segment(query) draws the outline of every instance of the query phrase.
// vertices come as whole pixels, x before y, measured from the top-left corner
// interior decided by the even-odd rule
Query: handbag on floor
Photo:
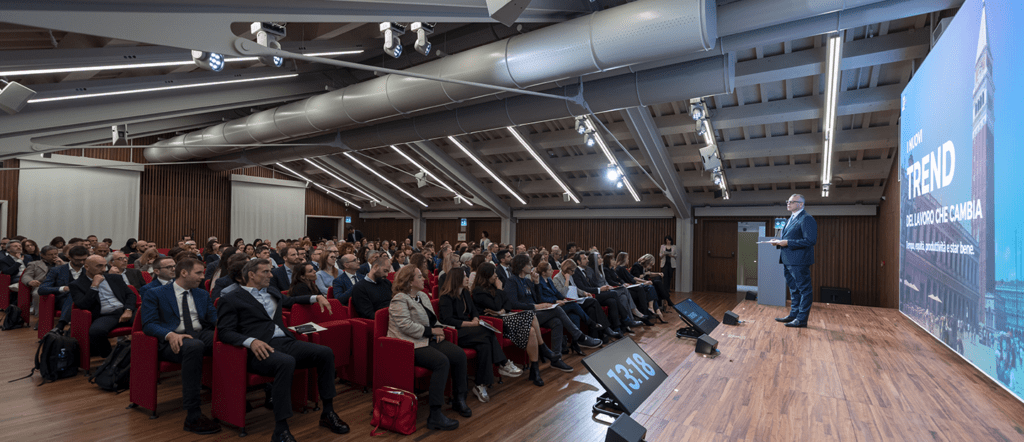
[[[376,431],[381,428],[405,435],[413,434],[416,430],[416,420],[418,403],[417,398],[413,393],[392,387],[382,387],[374,391],[373,413],[371,423],[374,428],[369,435],[374,436],[385,433]]]

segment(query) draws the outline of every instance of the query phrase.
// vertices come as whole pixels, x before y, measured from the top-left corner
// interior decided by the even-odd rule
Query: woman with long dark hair
[[[23,243],[23,254],[31,257],[33,261],[37,261],[41,259],[40,256],[40,250],[38,244],[33,240],[29,239],[25,239],[22,243]]]
[[[662,270],[664,287],[666,292],[670,292],[673,283],[677,257],[678,257],[678,251],[671,236],[665,236],[663,243],[660,247],[659,254],[661,260],[660,265]]]
[[[459,267],[449,274],[445,284],[440,288],[439,321],[458,329],[458,346],[473,349],[477,352],[476,386],[471,390],[481,402],[489,402],[489,397],[487,390],[494,382],[492,364],[497,365],[500,373],[504,376],[517,377],[522,374],[522,370],[506,357],[494,332],[482,326],[477,310],[468,290],[468,281],[463,270]]]
[[[539,360],[541,349],[544,349],[544,357],[550,360],[557,360],[556,356],[541,340],[541,332],[539,324],[533,312],[529,310],[513,313],[511,300],[502,289],[502,285],[495,272],[495,266],[490,263],[484,263],[478,268],[472,289],[473,300],[477,307],[477,311],[490,316],[500,317],[503,322],[503,335],[512,341],[518,347],[526,350],[530,363],[530,371],[529,378],[538,386],[544,385],[539,369]]]
[[[305,262],[294,266],[292,271],[293,277],[288,292],[288,296],[295,297],[312,296],[324,294],[318,288],[316,282],[316,271],[311,262]]]
[[[137,240],[134,238],[129,238],[126,243],[125,246],[120,249],[120,251],[124,252],[126,256],[130,255],[137,252],[136,248],[137,244]],[[55,241],[58,239],[56,238],[53,240]],[[52,240],[51,243],[52,246]]]

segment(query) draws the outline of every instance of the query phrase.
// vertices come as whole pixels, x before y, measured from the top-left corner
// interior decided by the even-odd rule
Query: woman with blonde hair
[[[159,256],[159,252],[155,247],[151,247],[144,252],[135,262],[135,268],[142,272],[152,272],[152,265],[155,259]]]
[[[463,350],[445,339],[444,329],[433,310],[429,296],[422,292],[424,285],[424,276],[418,267],[410,265],[402,268],[396,276],[393,286],[393,294],[389,309],[388,337],[406,340],[414,344],[414,364],[432,371],[429,392],[430,413],[427,422],[428,428],[438,430],[453,430],[458,428],[459,422],[449,418],[442,413],[441,409],[445,401],[444,392],[450,371],[454,397],[451,408],[464,417],[471,417],[472,413],[466,403],[467,389],[467,359]]]

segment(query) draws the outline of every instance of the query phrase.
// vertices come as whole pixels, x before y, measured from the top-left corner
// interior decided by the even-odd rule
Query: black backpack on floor
[[[79,354],[79,347],[77,339],[64,334],[63,330],[54,329],[49,332],[40,340],[34,360],[35,366],[28,376],[20,379],[30,378],[38,369],[43,380],[40,385],[60,379],[74,376],[78,374]]]
[[[116,346],[89,380],[90,383],[94,383],[102,389],[108,391],[113,391],[119,393],[129,388],[130,380],[131,341],[125,339],[118,342]]]
[[[11,304],[4,310],[5,316],[2,325],[0,325],[0,330],[10,330],[23,327],[25,324],[22,316],[22,312],[18,306]],[[5,290],[7,288],[1,288]]]

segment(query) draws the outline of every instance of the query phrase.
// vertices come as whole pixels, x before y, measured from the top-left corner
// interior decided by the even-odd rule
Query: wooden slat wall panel
[[[898,308],[899,300],[898,288],[899,284],[900,218],[900,184],[897,180],[897,174],[899,170],[898,161],[894,161],[892,169],[886,183],[884,194],[886,199],[880,204],[877,230],[878,256],[874,266],[878,269],[877,288],[879,301],[878,307]]]
[[[879,301],[876,282],[878,274],[875,264],[877,253],[877,217],[856,216],[830,217],[816,217],[818,224],[818,241],[815,250],[815,264],[811,267],[812,279],[814,285],[815,301],[820,300],[820,286],[849,288],[852,292],[853,305],[879,306]]]
[[[306,200],[305,207],[306,215],[313,216],[328,216],[343,217],[347,215],[347,210],[343,203],[332,197],[321,192],[308,188],[306,190]]]
[[[215,172],[203,165],[165,165],[161,166],[146,166],[141,178],[140,237],[148,241],[156,241],[159,247],[172,247],[183,234],[193,234],[198,243],[212,235],[224,240],[229,237],[231,200],[230,171]],[[252,241],[253,237],[245,240]]]
[[[855,217],[847,216],[815,216],[818,226],[818,239],[815,251],[815,264],[811,266],[812,279],[815,301],[820,300],[820,286],[847,288],[851,290],[853,305],[882,306],[883,302],[879,295],[877,288],[878,270],[876,264],[878,253],[878,216]],[[716,241],[704,226],[705,221],[725,220],[753,222],[763,222],[772,227],[774,218],[753,217],[749,218],[709,218],[699,218],[694,233],[694,291],[705,291],[711,284],[701,276],[711,273],[706,266],[710,264],[704,258],[707,242]]]
[[[662,219],[630,219],[622,220],[600,219],[537,219],[519,220],[516,227],[517,243],[529,246],[545,247],[549,249],[556,243],[564,250],[567,242],[574,242],[582,248],[588,249],[596,245],[603,255],[605,247],[611,247],[617,251],[621,250],[628,252],[632,261],[647,253],[657,255],[659,246],[665,235],[672,234],[675,229],[674,219],[669,218]]]
[[[0,172],[0,200],[6,200],[9,204],[7,221],[6,219],[8,236],[13,236],[17,235],[18,186],[19,180],[19,170],[4,170]],[[19,167],[20,160],[15,159],[0,161],[3,168],[10,168],[15,169]],[[37,243],[43,243],[39,239],[35,239]],[[49,237],[44,241],[49,242]]]
[[[456,244],[457,236],[460,231],[459,219],[426,219],[426,240],[430,241],[434,241],[437,248],[447,240],[452,244]]]

